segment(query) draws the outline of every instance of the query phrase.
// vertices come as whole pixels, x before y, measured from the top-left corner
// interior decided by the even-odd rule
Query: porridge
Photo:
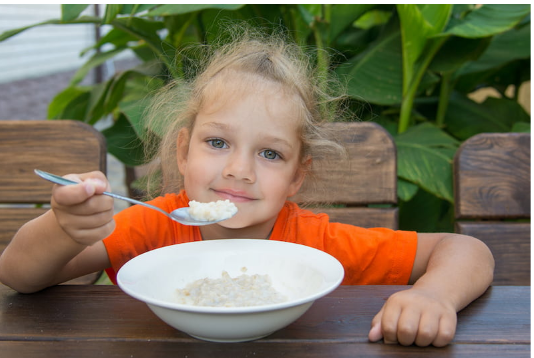
[[[203,203],[193,200],[189,202],[189,212],[190,216],[197,220],[208,221],[216,221],[223,220],[227,219],[231,217],[237,212],[237,208],[234,203],[228,200],[221,200],[214,202]]]
[[[271,281],[269,276],[256,274],[252,275],[243,274],[233,278],[224,270],[221,278],[215,279],[206,278],[197,280],[188,284],[184,289],[177,289],[178,299],[178,303],[200,306],[227,307],[238,307],[253,306],[286,302],[287,298],[275,290],[272,286]]]

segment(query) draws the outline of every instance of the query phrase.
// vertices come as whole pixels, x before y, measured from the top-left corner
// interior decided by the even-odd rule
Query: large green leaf
[[[330,42],[334,41],[341,32],[364,14],[370,10],[371,10],[379,5],[373,4],[337,4],[332,6],[329,32]]]
[[[148,17],[155,16],[169,16],[189,13],[207,9],[215,9],[232,10],[236,10],[241,8],[246,5],[240,4],[165,4],[158,7],[150,11],[147,14],[143,15]]]
[[[401,23],[402,47],[404,82],[403,86],[404,92],[407,91],[409,84],[413,77],[414,66],[426,47],[430,37],[441,32],[445,26],[451,13],[452,5],[426,5],[404,4],[398,4],[397,7]]]
[[[65,111],[65,109],[68,105],[79,97],[83,95],[88,93],[88,90],[77,87],[68,87],[60,92],[53,98],[48,107],[47,119],[61,118],[61,114]]]
[[[61,93],[51,102],[56,104],[54,110],[55,116],[49,116],[50,119],[67,119],[84,121],[86,117],[88,107],[91,96],[91,94],[89,90],[80,89],[79,95],[75,96],[73,95],[68,98],[69,99],[68,103],[65,98],[61,98]]]
[[[447,113],[445,119],[447,130],[457,138],[464,140],[476,134],[484,132],[510,132],[515,122],[530,122],[530,117],[524,110],[521,105],[514,101],[507,99],[501,99],[489,97],[484,103],[477,103],[464,96],[454,92],[451,96]]]
[[[89,5],[87,4],[62,4],[61,7],[61,18],[62,22],[66,22],[71,21],[77,18]]]
[[[501,34],[496,35],[492,38],[490,43],[486,50],[477,60],[466,63],[456,75],[458,77],[469,73],[480,72],[499,67],[514,60],[530,58],[531,54],[531,28],[530,23],[517,29],[513,29]]]
[[[89,71],[98,66],[113,58],[126,49],[124,48],[120,48],[105,52],[97,53],[90,58],[83,66],[78,69],[71,80],[70,85],[73,86],[77,84],[82,81],[89,72]]]
[[[530,4],[485,4],[470,13],[461,21],[444,33],[448,35],[453,35],[470,38],[474,38],[490,36],[507,31],[515,26],[524,18],[530,14]]]
[[[470,61],[476,61],[487,48],[490,42],[491,38],[485,38],[471,39],[453,36],[451,36],[440,49],[432,61],[429,67],[429,70],[443,73],[456,71]]]
[[[347,84],[348,94],[352,97],[359,100],[384,105],[392,105],[399,104],[402,99],[402,68],[401,39],[400,32],[398,31],[381,38],[371,46],[368,50],[338,67],[336,71],[339,75],[343,77],[347,76],[348,82]]]
[[[110,127],[102,131],[103,134],[106,138],[108,152],[112,154],[124,164],[130,166],[136,166],[142,164],[144,160],[144,151],[143,144],[137,135],[131,124],[125,116],[121,115],[115,123]]]
[[[438,128],[432,125],[426,123],[421,125],[412,127],[405,132],[395,137],[396,147],[397,145],[398,177],[416,184],[427,191],[440,198],[453,202],[452,175],[452,161],[456,149],[453,145],[457,142],[454,139],[444,133]]]
[[[163,83],[158,81],[156,77],[161,71],[161,63],[153,61],[151,62],[144,63],[131,69],[118,74],[110,80],[112,83],[106,97],[105,106],[105,112],[110,112],[117,107],[119,103],[125,96],[125,88],[128,80],[134,77],[145,77],[150,80],[151,83],[159,83],[159,87],[163,85]],[[144,92],[138,92],[142,98],[145,96]],[[152,89],[150,86],[146,86],[147,92]]]
[[[45,25],[62,25],[69,24],[90,23],[94,23],[96,24],[100,22],[100,19],[97,17],[87,16],[83,16],[79,18],[68,22],[63,22],[62,20],[56,19],[49,20],[30,25],[10,30],[3,32],[0,36],[0,42],[1,42],[16,35],[29,29]]]
[[[418,190],[416,194],[408,201],[401,201],[399,204],[399,229],[404,230],[411,230],[419,232],[454,232],[453,207],[452,203],[443,200],[424,190]]]
[[[413,198],[416,193],[418,192],[419,188],[417,185],[399,178],[397,182],[397,194],[400,199],[404,201],[408,201]]]
[[[102,20],[102,24],[110,24],[117,16],[118,15],[122,13],[122,9],[123,5],[121,4],[107,4],[105,10],[104,18]]]

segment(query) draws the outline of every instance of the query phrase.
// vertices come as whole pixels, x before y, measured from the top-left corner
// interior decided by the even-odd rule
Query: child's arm
[[[108,236],[114,230],[113,211],[113,199],[103,195],[94,195],[110,189],[104,174],[98,172],[76,175],[72,175],[68,178],[82,184],[65,186],[55,185],[52,190],[51,209],[41,216],[25,224],[16,234],[11,242],[0,257],[0,281],[20,292],[34,292],[44,288],[82,275],[109,267],[109,260],[104,246],[101,240]]]
[[[472,237],[455,234],[419,234],[417,253],[410,281],[414,284],[412,288],[398,292],[390,297],[373,320],[369,336],[370,341],[377,341],[383,338],[385,343],[398,343],[405,345],[415,344],[421,346],[445,346],[453,339],[456,328],[456,313],[485,292],[493,278],[494,261],[491,252],[484,243]]]

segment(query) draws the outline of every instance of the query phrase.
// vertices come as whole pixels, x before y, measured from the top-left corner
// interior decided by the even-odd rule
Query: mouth
[[[222,199],[225,200],[227,199],[234,203],[247,202],[251,201],[256,199],[251,197],[246,193],[242,191],[237,191],[229,189],[215,190],[216,189],[212,190]]]

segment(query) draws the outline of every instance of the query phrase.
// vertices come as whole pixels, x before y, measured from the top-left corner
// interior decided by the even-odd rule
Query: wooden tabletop
[[[506,286],[491,287],[485,294],[459,313],[457,333],[453,343],[443,348],[390,345],[369,342],[367,338],[371,320],[389,295],[407,287],[403,286],[342,286],[327,296],[315,302],[308,312],[291,325],[263,339],[242,343],[214,343],[197,340],[167,325],[154,315],[145,304],[126,295],[117,286],[57,286],[32,295],[19,294],[0,284],[0,357],[30,357],[208,357],[225,358],[248,357],[252,358],[271,357],[420,357],[530,357],[530,287]]]

